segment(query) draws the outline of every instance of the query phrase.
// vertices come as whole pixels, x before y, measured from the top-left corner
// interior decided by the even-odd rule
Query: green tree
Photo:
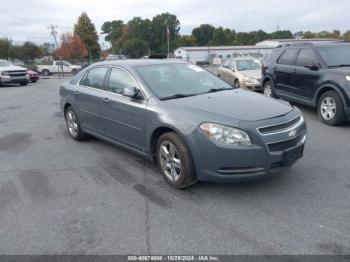
[[[91,21],[87,14],[84,11],[79,18],[77,22],[74,27],[74,34],[79,35],[86,47],[88,51],[91,58],[96,59],[100,58],[101,50],[101,48],[98,42],[98,36],[94,25]]]
[[[157,15],[152,19],[151,28],[150,49],[151,47],[152,52],[159,53],[167,53],[167,25],[170,33],[170,52],[174,49],[176,45],[176,41],[179,36],[180,27],[180,23],[176,16],[167,12]]]
[[[123,35],[126,29],[126,26],[122,20],[115,20],[113,21],[108,21],[103,24],[101,29],[103,34],[107,34],[105,37],[105,41],[109,41],[111,43],[112,49],[112,53],[119,53],[119,51],[122,47],[124,38],[123,39]]]
[[[342,36],[345,41],[350,41],[350,30],[346,31],[343,35],[344,36]]]
[[[271,39],[293,39],[294,37],[291,31],[289,30],[281,30],[283,31],[279,30],[281,31],[276,31],[270,34],[269,37]]]
[[[203,24],[198,27],[193,29],[192,31],[192,35],[196,40],[197,45],[202,46],[208,45],[209,41],[212,39],[214,31],[215,31],[215,27],[211,25],[207,24]]]
[[[231,30],[229,29],[224,29],[223,27],[219,27],[215,29],[214,29],[211,40],[209,41],[209,45],[213,46],[214,45],[232,45],[234,40],[234,35],[233,35]]]
[[[196,46],[196,40],[193,36],[187,35],[181,35],[183,36],[179,36],[176,43],[176,47],[185,47]]]
[[[3,59],[8,59],[10,56],[10,54],[12,46],[12,41],[10,39],[6,38],[0,38],[0,58]]]
[[[145,41],[139,38],[132,38],[132,39],[125,41],[123,49],[125,54],[126,54],[132,58],[140,58],[148,53],[148,43]]]

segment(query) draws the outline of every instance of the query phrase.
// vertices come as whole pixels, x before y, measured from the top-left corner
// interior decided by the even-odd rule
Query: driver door
[[[127,89],[139,88],[138,84],[129,72],[119,67],[112,67],[109,74],[106,86],[106,91],[104,95],[102,106],[102,112],[104,120],[105,133],[106,137],[124,145],[128,146],[140,151],[144,150],[146,146],[145,133],[145,125],[146,121],[145,117],[146,103],[142,95],[137,98],[132,98],[124,95]]]

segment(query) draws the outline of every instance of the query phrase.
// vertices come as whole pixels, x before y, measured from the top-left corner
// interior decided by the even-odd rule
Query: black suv
[[[280,46],[274,49],[262,68],[263,80],[263,93],[268,96],[285,99],[286,100],[296,102],[317,108],[320,119],[325,123],[331,125],[339,125],[350,119],[350,43],[342,42],[337,43],[303,43]]]

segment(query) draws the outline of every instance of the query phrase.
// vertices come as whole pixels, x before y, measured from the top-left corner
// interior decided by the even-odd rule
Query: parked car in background
[[[97,63],[85,69],[71,80],[60,87],[61,104],[70,136],[76,140],[83,140],[88,134],[128,149],[158,163],[160,170],[166,181],[176,188],[181,188],[191,185],[198,180],[205,181],[228,182],[256,179],[288,169],[302,156],[306,139],[306,125],[301,112],[285,101],[268,98],[246,90],[234,88],[224,81],[198,66],[177,60],[164,60],[140,59]]]
[[[52,63],[43,65],[37,65],[37,68],[38,72],[46,76],[56,73],[71,73],[75,75],[77,73],[82,69],[82,67],[78,65],[73,65],[70,63],[66,61],[53,61]]]
[[[29,78],[30,82],[37,82],[39,79],[39,74],[37,72],[30,70],[28,70]]]
[[[104,59],[107,60],[124,60],[125,58],[125,56],[124,55],[120,55],[110,54]]]
[[[350,119],[350,43],[306,43],[281,46],[274,49],[262,70],[263,74],[263,91],[265,95],[284,99],[317,108],[319,117],[323,122],[329,125],[339,125]]]
[[[262,78],[261,69],[262,65],[260,61],[256,59],[252,58],[248,58],[234,58],[226,60],[218,69],[217,75],[234,86],[238,88],[239,87],[250,90],[254,91],[261,90],[261,76]]]
[[[29,80],[29,76],[26,68],[14,65],[10,62],[6,60],[0,60],[0,85],[6,84],[17,83],[21,85],[27,85],[27,84]]]

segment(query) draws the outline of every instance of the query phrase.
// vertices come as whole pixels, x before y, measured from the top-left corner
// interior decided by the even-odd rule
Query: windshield
[[[332,67],[333,66],[342,66],[349,65],[350,67],[350,45],[343,46],[337,45],[339,46],[331,46],[319,47],[318,50],[328,66]]]
[[[233,88],[224,81],[205,70],[197,66],[190,64],[160,64],[156,65],[139,66],[135,69],[150,89],[161,99],[175,96],[179,98],[189,95],[195,95],[205,93],[214,92]]]
[[[237,70],[239,71],[250,70],[259,70],[261,66],[259,65],[261,64],[254,60],[237,60],[236,62],[237,66]]]
[[[0,67],[6,67],[11,65],[11,63],[7,61],[3,60],[0,60]]]

